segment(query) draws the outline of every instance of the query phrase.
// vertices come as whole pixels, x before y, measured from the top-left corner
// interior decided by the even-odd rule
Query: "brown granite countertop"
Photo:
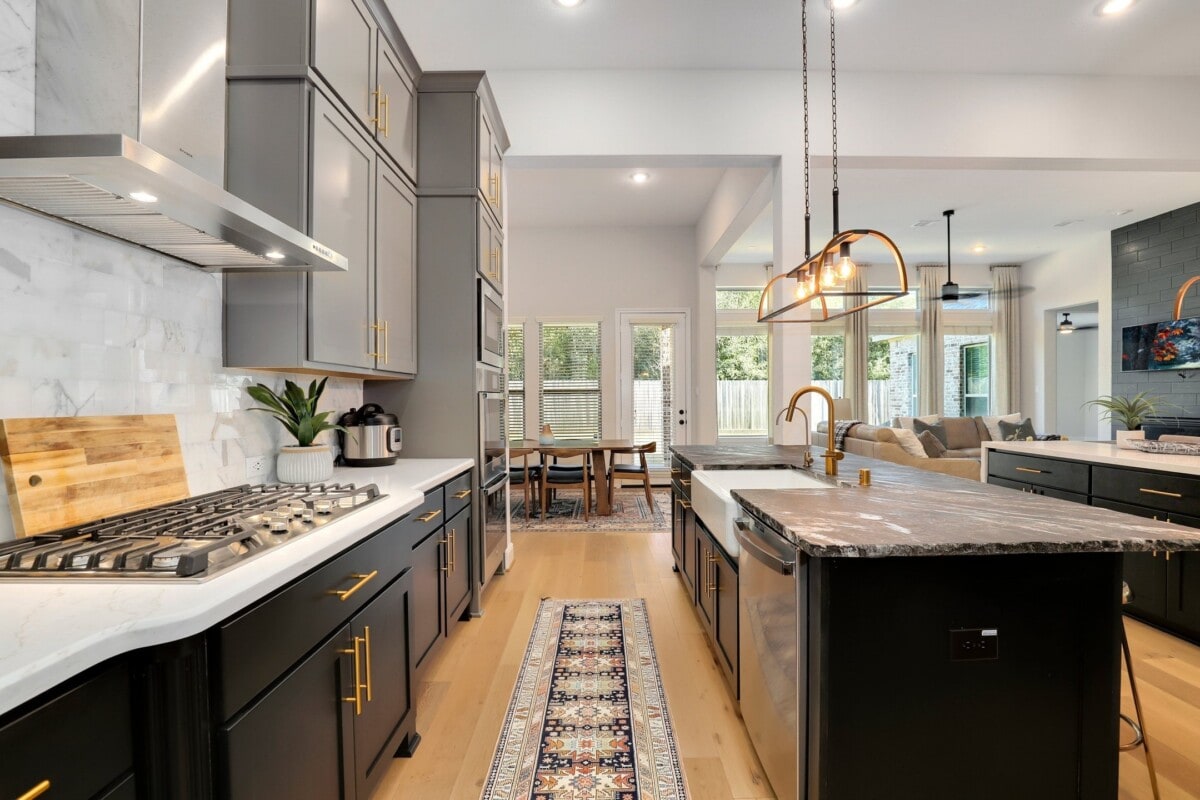
[[[917,469],[847,453],[839,466],[842,488],[734,491],[735,498],[812,557],[872,557],[991,554],[1200,550],[1200,530],[1144,519],[1130,515]],[[738,469],[800,466],[806,446],[749,445],[745,446],[680,446],[671,450],[692,469]],[[858,469],[871,469],[872,486],[857,486]],[[812,448],[816,459],[812,472],[822,476],[821,448]]]

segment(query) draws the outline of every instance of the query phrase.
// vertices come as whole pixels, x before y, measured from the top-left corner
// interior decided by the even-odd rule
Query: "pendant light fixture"
[[[837,92],[835,3],[830,3],[830,27],[833,191],[832,196],[833,238],[814,256],[811,251],[810,163],[807,38],[807,0],[802,0],[802,71],[804,115],[805,227],[805,254],[803,263],[769,281],[760,296],[758,321],[769,323],[827,322],[906,295],[908,291],[907,273],[902,256],[894,242],[884,234],[871,229],[852,229],[843,231],[840,227],[837,141]],[[876,240],[884,246],[897,268],[896,287],[851,291],[848,285],[859,269],[851,256],[851,245],[865,239]],[[796,282],[793,291],[786,296],[783,290],[788,281]],[[833,297],[841,299],[830,308]]]
[[[1063,312],[1063,318],[1057,327],[1057,331],[1059,334],[1068,335],[1074,332],[1076,328],[1074,324],[1070,319],[1070,312]]]

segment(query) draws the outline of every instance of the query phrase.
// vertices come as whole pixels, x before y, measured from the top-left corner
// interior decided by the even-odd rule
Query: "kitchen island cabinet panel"
[[[0,798],[19,798],[47,779],[50,783],[50,791],[43,796],[48,799],[83,800],[103,797],[113,784],[132,774],[134,759],[130,674],[125,662],[118,662],[101,669],[89,678],[19,716],[0,727]]]

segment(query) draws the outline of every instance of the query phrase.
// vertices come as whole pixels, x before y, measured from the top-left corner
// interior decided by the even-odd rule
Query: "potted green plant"
[[[267,412],[276,418],[297,442],[294,446],[281,446],[277,459],[276,469],[278,480],[287,483],[317,483],[328,480],[332,476],[333,460],[329,445],[315,443],[316,437],[327,430],[345,430],[329,419],[332,411],[317,412],[317,407],[328,378],[311,382],[306,390],[286,379],[283,393],[277,393],[269,387],[260,383],[246,389],[251,397],[264,407],[251,409]]]
[[[1107,395],[1085,402],[1085,406],[1091,405],[1100,408],[1101,419],[1124,427],[1115,431],[1117,447],[1124,449],[1133,449],[1132,440],[1144,439],[1144,432],[1140,430],[1142,424],[1148,417],[1156,415],[1161,407],[1165,405],[1163,398],[1151,395],[1147,392],[1141,392],[1131,397],[1125,397],[1113,395]]]

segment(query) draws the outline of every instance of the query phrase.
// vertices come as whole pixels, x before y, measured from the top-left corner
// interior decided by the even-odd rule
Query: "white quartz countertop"
[[[393,467],[337,468],[333,480],[361,485],[375,483],[385,497],[348,516],[202,581],[73,579],[16,579],[0,581],[0,715],[84,670],[121,653],[185,638],[203,631],[314,568],[421,504],[424,492],[473,467],[470,459],[401,459]]]
[[[1200,475],[1200,456],[1177,455],[1153,453],[1117,448],[1114,443],[1102,442],[1068,441],[1020,442],[989,441],[981,443],[984,449],[984,474],[986,475],[986,451],[994,450],[1031,455],[1074,460],[1140,469],[1156,470],[1191,475]]]

